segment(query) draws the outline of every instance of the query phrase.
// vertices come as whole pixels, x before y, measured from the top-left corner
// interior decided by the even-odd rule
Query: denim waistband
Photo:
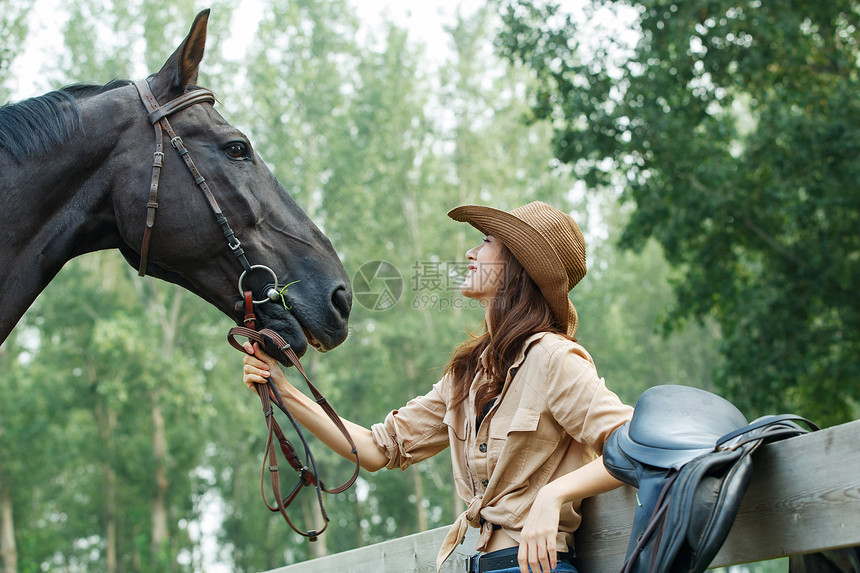
[[[517,555],[520,547],[511,547],[504,549],[487,553],[481,553],[474,555],[469,558],[469,566],[468,571],[471,573],[484,573],[511,568],[512,567],[518,567]],[[572,553],[567,552],[563,553],[558,553],[558,561],[571,561]]]

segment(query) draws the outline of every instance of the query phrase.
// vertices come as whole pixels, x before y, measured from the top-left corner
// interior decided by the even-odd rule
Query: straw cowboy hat
[[[570,337],[574,335],[578,320],[576,309],[568,298],[568,292],[586,275],[586,255],[583,235],[573,218],[543,202],[536,201],[507,212],[485,206],[463,205],[449,211],[448,216],[459,222],[467,222],[483,233],[495,236],[510,250],[539,288],[555,317]]]

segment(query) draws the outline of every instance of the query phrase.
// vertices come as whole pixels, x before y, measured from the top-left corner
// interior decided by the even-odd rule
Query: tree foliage
[[[12,0],[0,0],[0,77],[8,77],[11,63],[23,46],[29,30],[26,18],[29,9],[32,5],[33,0],[22,1]],[[5,83],[0,81],[0,101],[6,101],[13,86],[2,85]]]
[[[592,351],[608,384],[631,403],[645,387],[666,381],[706,385],[716,359],[707,327],[678,328],[665,340],[654,335],[658,320],[676,306],[662,253],[652,241],[640,253],[619,252],[605,239],[630,216],[616,205],[614,189],[595,184],[588,196],[553,156],[550,122],[522,122],[530,109],[524,97],[532,78],[495,57],[490,43],[499,21],[492,4],[457,16],[446,31],[451,53],[435,67],[407,31],[390,22],[366,35],[347,1],[301,0],[266,2],[246,55],[222,50],[230,33],[233,6],[221,1],[214,6],[200,83],[217,91],[220,113],[246,133],[284,186],[331,238],[352,278],[368,263],[384,261],[397,270],[403,289],[384,306],[355,296],[348,341],[328,354],[308,353],[301,362],[341,415],[369,426],[437,381],[452,349],[480,325],[483,310],[458,295],[465,251],[482,238],[473,228],[449,220],[444,213],[459,203],[480,203],[508,209],[537,198],[572,212],[588,235],[590,272],[572,295],[580,314],[580,340]],[[332,524],[316,544],[307,543],[264,507],[258,488],[265,435],[259,400],[241,384],[241,357],[223,341],[231,322],[191,294],[150,278],[139,279],[116,253],[99,253],[70,262],[47,289],[0,351],[0,501],[11,504],[18,572],[43,570],[166,571],[202,570],[215,561],[238,571],[258,571],[450,523],[463,507],[453,493],[447,452],[412,468],[361,476],[360,484],[341,496],[325,498]],[[160,65],[194,16],[190,4],[114,0],[110,2],[70,2],[63,32],[67,53],[44,75],[65,83],[139,77]],[[329,485],[349,475],[350,465],[312,441],[313,450]],[[311,500],[299,500],[292,514],[301,525],[319,525]],[[142,205],[148,182],[141,182]]]
[[[718,321],[725,364],[718,374],[718,385],[751,413],[790,409],[828,425],[856,417],[860,390],[860,302],[854,290],[860,279],[860,196],[857,151],[860,143],[857,64],[860,11],[854,1],[780,3],[726,0],[692,3],[664,1],[620,2],[594,1],[579,15],[564,12],[556,2],[504,1],[505,29],[497,42],[506,56],[532,69],[540,84],[531,97],[535,117],[553,120],[556,155],[589,183],[605,182],[620,170],[624,199],[635,207],[621,238],[621,245],[640,249],[651,236],[659,242],[673,268],[678,307],[668,318],[675,325],[685,317]],[[636,40],[620,29],[606,30],[606,21],[629,21]]]

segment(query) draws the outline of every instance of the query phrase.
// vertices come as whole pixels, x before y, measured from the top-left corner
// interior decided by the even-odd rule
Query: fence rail
[[[754,475],[727,540],[713,562],[712,568],[845,547],[860,545],[860,420],[849,423],[764,446],[754,456]],[[414,573],[435,571],[435,557],[448,528],[445,527],[273,570],[271,573],[318,573],[323,570],[344,573]],[[583,502],[584,522],[575,536],[580,569],[585,573],[612,573],[620,571],[629,538],[635,505],[635,489],[624,487]],[[442,570],[446,573],[465,571],[466,558],[474,546],[477,530],[471,529],[459,551],[448,560]]]

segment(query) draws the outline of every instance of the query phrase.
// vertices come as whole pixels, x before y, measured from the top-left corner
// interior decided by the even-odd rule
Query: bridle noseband
[[[156,216],[159,181],[164,158],[163,145],[163,132],[168,134],[171,144],[178,153],[206,198],[227,241],[228,246],[243,268],[238,280],[238,289],[244,300],[246,327],[233,327],[228,334],[228,343],[244,353],[243,346],[235,340],[235,336],[242,336],[265,347],[268,341],[278,349],[278,360],[291,362],[304,378],[316,401],[350,444],[356,465],[352,476],[339,487],[327,489],[319,478],[314,458],[297,422],[271,382],[257,385],[256,390],[260,398],[267,425],[267,437],[261,477],[261,490],[265,504],[272,512],[280,512],[293,530],[313,541],[328,527],[329,519],[323,503],[322,493],[339,493],[349,488],[358,477],[360,466],[357,450],[353,441],[340,418],[308,378],[293,349],[280,335],[269,329],[256,330],[253,305],[281,299],[276,272],[264,265],[251,265],[208,185],[193,162],[187,149],[168,121],[168,116],[197,103],[213,103],[217,100],[211,91],[201,88],[187,92],[161,106],[151,92],[147,79],[133,82],[144,105],[149,112],[148,117],[154,127],[155,143],[146,220],[140,255],[139,277],[146,274],[150,240]],[[286,510],[303,486],[315,487],[319,507],[325,522],[321,529],[302,531],[293,524]],[[275,438],[287,462],[299,473],[298,483],[286,497],[281,497],[279,471],[276,454]],[[305,450],[304,463],[300,458],[274,418],[273,403],[285,414],[297,432]],[[254,270],[268,272],[274,280],[264,288],[266,299],[254,300],[252,293],[243,286],[244,278]],[[276,500],[274,505],[269,504],[263,488],[263,477],[268,469]]]

